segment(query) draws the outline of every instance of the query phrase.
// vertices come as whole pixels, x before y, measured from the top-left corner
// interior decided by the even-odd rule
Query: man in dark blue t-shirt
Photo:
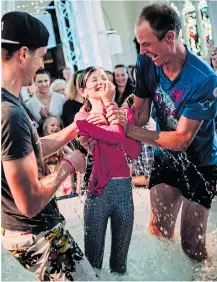
[[[144,7],[136,22],[136,38],[140,45],[140,53],[138,57],[136,68],[136,79],[137,83],[133,107],[137,126],[126,125],[121,111],[113,108],[107,113],[108,121],[118,122],[125,126],[127,136],[156,147],[154,154],[154,164],[150,179],[150,192],[152,215],[149,227],[151,232],[159,236],[171,238],[173,235],[177,216],[182,204],[181,239],[183,250],[190,258],[200,261],[207,258],[205,242],[208,214],[211,203],[216,191],[217,167],[217,137],[215,131],[215,119],[217,107],[217,77],[211,67],[189,51],[181,41],[179,35],[181,26],[179,17],[173,8],[166,4],[154,4]],[[156,113],[157,131],[151,131],[141,128],[149,119],[152,103]]]

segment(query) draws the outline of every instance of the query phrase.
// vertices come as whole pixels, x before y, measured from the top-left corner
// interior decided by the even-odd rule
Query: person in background
[[[70,68],[65,67],[62,72],[63,74],[63,78],[65,79],[66,83],[68,83],[72,75],[72,72]]]
[[[152,146],[147,146],[146,144],[142,143],[142,150],[138,158],[132,161],[132,182],[135,186],[136,187],[142,187],[146,188],[148,187],[151,173],[151,171],[154,159],[154,150]]]
[[[114,73],[108,70],[104,70],[104,72],[105,72],[107,76],[109,81],[113,83],[115,85],[114,77]]]
[[[97,279],[96,275],[87,259],[65,226],[65,219],[60,213],[54,196],[58,188],[68,175],[74,173],[75,169],[81,172],[85,171],[85,160],[83,154],[77,150],[65,156],[61,161],[57,170],[46,177],[43,159],[58,151],[73,139],[77,133],[75,123],[56,133],[40,138],[32,121],[22,104],[19,94],[23,86],[30,86],[37,70],[44,68],[44,57],[46,53],[49,36],[48,30],[42,22],[27,13],[14,11],[3,15],[1,22],[2,32],[1,36],[2,76],[1,80],[2,86],[1,93],[2,97],[1,110],[1,154],[2,160],[1,181],[1,242],[4,248],[27,270],[36,274],[36,280],[47,281],[92,281]]]
[[[134,86],[128,76],[127,72],[127,68],[122,64],[118,65],[116,65],[114,69],[114,74],[116,89],[115,101],[120,108],[124,102],[125,102],[126,98],[134,92]]]
[[[35,84],[33,83],[32,85],[28,86],[22,87],[20,94],[21,97],[23,102],[25,103],[31,99],[29,98],[32,98],[36,93],[36,89],[37,91]]]
[[[46,171],[46,175],[48,175],[54,172],[59,164],[61,160],[64,156],[66,154],[71,154],[72,150],[69,146],[65,145],[61,150],[50,156],[44,159],[45,167]],[[62,130],[63,128],[62,122],[61,122],[60,118],[50,115],[44,119],[42,124],[43,136],[52,135],[50,134],[56,133]],[[73,191],[73,183],[72,179],[74,178],[73,175],[68,175],[68,176],[61,184],[58,189],[56,193],[56,197],[61,199],[66,197],[67,196],[72,195]]]
[[[213,47],[210,58],[210,64],[214,70],[217,75],[217,47]],[[217,134],[217,116],[216,114],[215,123],[215,130]],[[217,98],[217,90],[215,94],[216,96]]]
[[[215,47],[212,52],[211,54],[210,63],[210,64],[214,70],[217,75],[217,47]]]
[[[62,118],[64,126],[68,126],[70,124],[74,121],[74,117],[77,112],[79,112],[80,109],[83,105],[84,100],[81,94],[77,84],[78,76],[83,71],[79,70],[72,75],[67,85],[66,89],[66,93],[67,101],[63,104]]]
[[[27,107],[37,123],[38,123],[42,120],[40,119],[46,118],[49,114],[61,117],[64,103],[65,103],[65,97],[62,95],[57,94],[59,93],[51,92],[50,89],[50,76],[49,72],[45,69],[42,69],[37,71],[35,77],[35,84],[37,88],[36,95],[33,96],[26,104]]]
[[[94,161],[93,168],[88,185],[88,194],[85,202],[84,213],[85,254],[93,267],[99,270],[102,266],[106,231],[108,220],[111,217],[112,243],[110,261],[110,268],[112,272],[116,272],[122,274],[126,272],[127,266],[127,256],[132,234],[134,215],[134,211],[130,173],[127,161],[126,154],[133,159],[138,157],[141,150],[141,145],[131,139],[126,138],[122,126],[108,124],[103,114],[106,110],[113,100],[115,93],[115,87],[108,79],[105,73],[101,68],[89,67],[80,74],[79,79],[79,87],[82,91],[82,95],[87,100],[89,112],[83,111],[76,114],[75,121],[81,136],[90,136],[96,140],[93,156]],[[125,109],[125,114],[129,123],[134,123],[132,109]],[[95,113],[103,119],[102,123],[97,125],[94,124]]]
[[[50,87],[50,91],[53,92],[59,93],[65,95],[66,93],[66,88],[67,84],[65,80],[63,79],[56,79],[51,83]]]
[[[142,150],[138,158],[134,160],[130,163],[132,179],[132,183],[137,187],[142,187],[147,188],[149,184],[149,181],[154,158],[154,148],[143,143],[142,144]],[[131,94],[125,101],[122,106],[123,107],[132,107],[132,106],[134,102],[134,94]],[[143,127],[150,130],[156,130],[156,124],[153,118],[151,116],[149,120],[149,122]],[[135,66],[132,66],[132,73],[134,81],[136,82],[136,79]]]
[[[129,78],[132,82],[134,85],[135,83],[134,75],[133,74],[135,69],[135,65],[129,65],[127,69],[128,74]]]
[[[79,111],[84,104],[84,100],[82,96],[78,87],[78,77],[82,70],[79,70],[72,75],[67,85],[66,89],[66,93],[67,101],[64,103],[63,108],[62,118],[64,126],[68,126],[70,124],[74,121],[75,114]],[[76,186],[76,193],[79,194],[86,189],[86,188],[88,181],[92,168],[92,156],[88,154],[87,159],[87,165],[85,174],[83,175],[79,173],[74,174],[74,182]],[[71,148],[82,149],[79,142],[78,138],[75,138],[69,145]],[[87,154],[86,150],[84,150],[83,153]]]

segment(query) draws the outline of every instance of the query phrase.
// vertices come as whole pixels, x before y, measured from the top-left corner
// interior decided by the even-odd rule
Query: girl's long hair
[[[98,68],[94,67],[95,66],[91,66],[89,67],[82,71],[83,72],[79,75],[78,80],[78,85],[79,89],[80,89],[84,90],[86,87],[86,83],[90,75],[95,72]],[[92,106],[89,100],[87,99],[89,98],[85,98],[84,101],[85,106],[85,110],[88,112],[91,111],[92,107]]]

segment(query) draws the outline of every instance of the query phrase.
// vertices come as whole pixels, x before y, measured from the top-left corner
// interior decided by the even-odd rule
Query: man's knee
[[[192,201],[184,200],[182,209],[181,232],[181,241],[183,250],[188,256],[190,258],[200,262],[207,258],[206,243],[206,238],[207,222],[208,218],[209,210],[202,206]]]
[[[182,248],[184,252],[189,258],[197,261],[200,262],[206,259],[207,257],[207,253],[205,243],[197,242],[190,242],[183,239],[181,241]]]
[[[174,234],[174,230],[171,230],[165,226],[164,226],[158,222],[155,216],[153,215],[152,214],[149,224],[149,231],[153,234],[159,237],[166,238],[170,238],[168,239],[172,238]]]

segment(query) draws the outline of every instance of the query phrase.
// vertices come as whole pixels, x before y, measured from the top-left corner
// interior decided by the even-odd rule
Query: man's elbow
[[[144,112],[134,112],[135,124],[135,125],[139,127],[143,127],[148,124],[150,118],[150,114],[146,113],[144,115]]]
[[[179,140],[177,146],[178,151],[185,152],[186,152],[189,147],[191,144],[193,140],[194,139],[190,136],[180,136],[180,140],[179,138],[180,142]]]
[[[18,208],[21,213],[21,214],[30,219],[36,216],[40,211],[37,207],[36,209],[36,206],[32,204],[21,204],[17,205]]]
[[[34,211],[32,211],[29,209],[23,208],[25,207],[21,207],[19,208],[18,208],[21,214],[26,217],[30,219],[34,217],[35,216],[33,212]]]

